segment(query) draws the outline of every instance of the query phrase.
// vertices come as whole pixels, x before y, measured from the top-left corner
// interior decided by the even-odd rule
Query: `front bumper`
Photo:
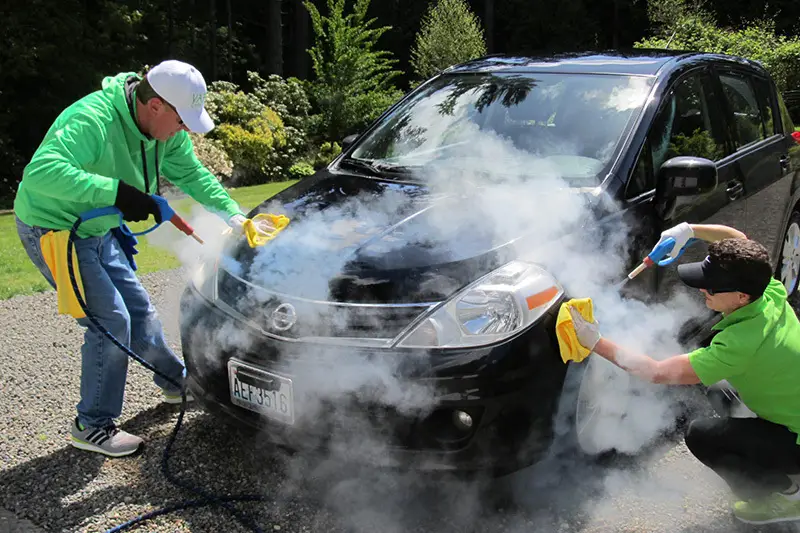
[[[209,412],[263,431],[264,439],[297,450],[339,450],[343,459],[389,467],[439,471],[488,471],[506,473],[534,463],[551,444],[553,421],[567,367],[560,359],[554,332],[557,305],[537,326],[518,337],[500,345],[473,350],[426,353],[284,341],[271,338],[238,321],[198,294],[191,283],[182,296],[181,342],[187,369],[189,387],[197,401]],[[293,424],[287,424],[232,404],[227,362],[233,359],[292,380],[295,400]],[[457,410],[470,414],[471,427],[458,422]]]

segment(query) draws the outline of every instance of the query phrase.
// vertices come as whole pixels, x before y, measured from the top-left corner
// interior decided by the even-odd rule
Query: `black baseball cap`
[[[752,271],[744,273],[735,268],[727,268],[714,260],[711,256],[707,256],[703,261],[679,265],[677,271],[679,278],[689,287],[706,290],[711,293],[730,292],[740,292],[751,295],[760,296],[769,284],[771,276],[753,276]]]

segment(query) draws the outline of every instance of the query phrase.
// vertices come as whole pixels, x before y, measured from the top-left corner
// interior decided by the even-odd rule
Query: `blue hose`
[[[171,474],[168,463],[169,455],[183,421],[187,401],[185,384],[178,383],[158,370],[123,344],[98,322],[88,308],[80,293],[74,271],[72,256],[77,231],[82,222],[94,218],[119,212],[115,207],[93,210],[84,214],[76,220],[70,231],[67,247],[67,261],[70,280],[79,304],[92,324],[116,346],[129,356],[151,371],[160,376],[181,390],[181,405],[178,419],[162,455],[161,470],[166,478],[175,485],[198,495],[201,499],[187,500],[143,514],[125,523],[110,529],[105,533],[114,533],[128,529],[147,520],[183,509],[217,505],[227,510],[244,526],[257,533],[263,533],[262,529],[249,517],[231,504],[235,502],[246,502],[267,501],[265,497],[260,495],[220,496],[211,494],[187,482],[181,480]]]

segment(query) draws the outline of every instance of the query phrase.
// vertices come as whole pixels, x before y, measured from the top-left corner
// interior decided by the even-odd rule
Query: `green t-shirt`
[[[785,426],[798,435],[797,441],[800,445],[800,322],[791,306],[787,302],[787,293],[782,283],[773,278],[762,297],[724,317],[713,329],[720,330],[713,339],[709,347],[698,349],[689,354],[690,363],[703,384],[708,386],[726,379],[736,390],[746,406],[761,418]]]

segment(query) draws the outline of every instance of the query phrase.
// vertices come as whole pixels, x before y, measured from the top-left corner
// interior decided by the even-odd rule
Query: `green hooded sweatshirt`
[[[119,180],[150,194],[157,193],[157,176],[162,176],[211,211],[225,219],[242,212],[237,204],[213,175],[196,158],[191,140],[186,131],[181,131],[165,142],[153,140],[142,133],[133,118],[129,101],[135,104],[130,89],[131,83],[140,79],[135,73],[122,73],[103,79],[102,90],[91,93],[65,109],[56,119],[24,170],[14,203],[15,213],[25,224],[58,230],[70,229],[79,215],[91,209],[114,205]],[[78,232],[78,237],[101,236],[119,224],[119,216],[105,216],[82,223]]]

